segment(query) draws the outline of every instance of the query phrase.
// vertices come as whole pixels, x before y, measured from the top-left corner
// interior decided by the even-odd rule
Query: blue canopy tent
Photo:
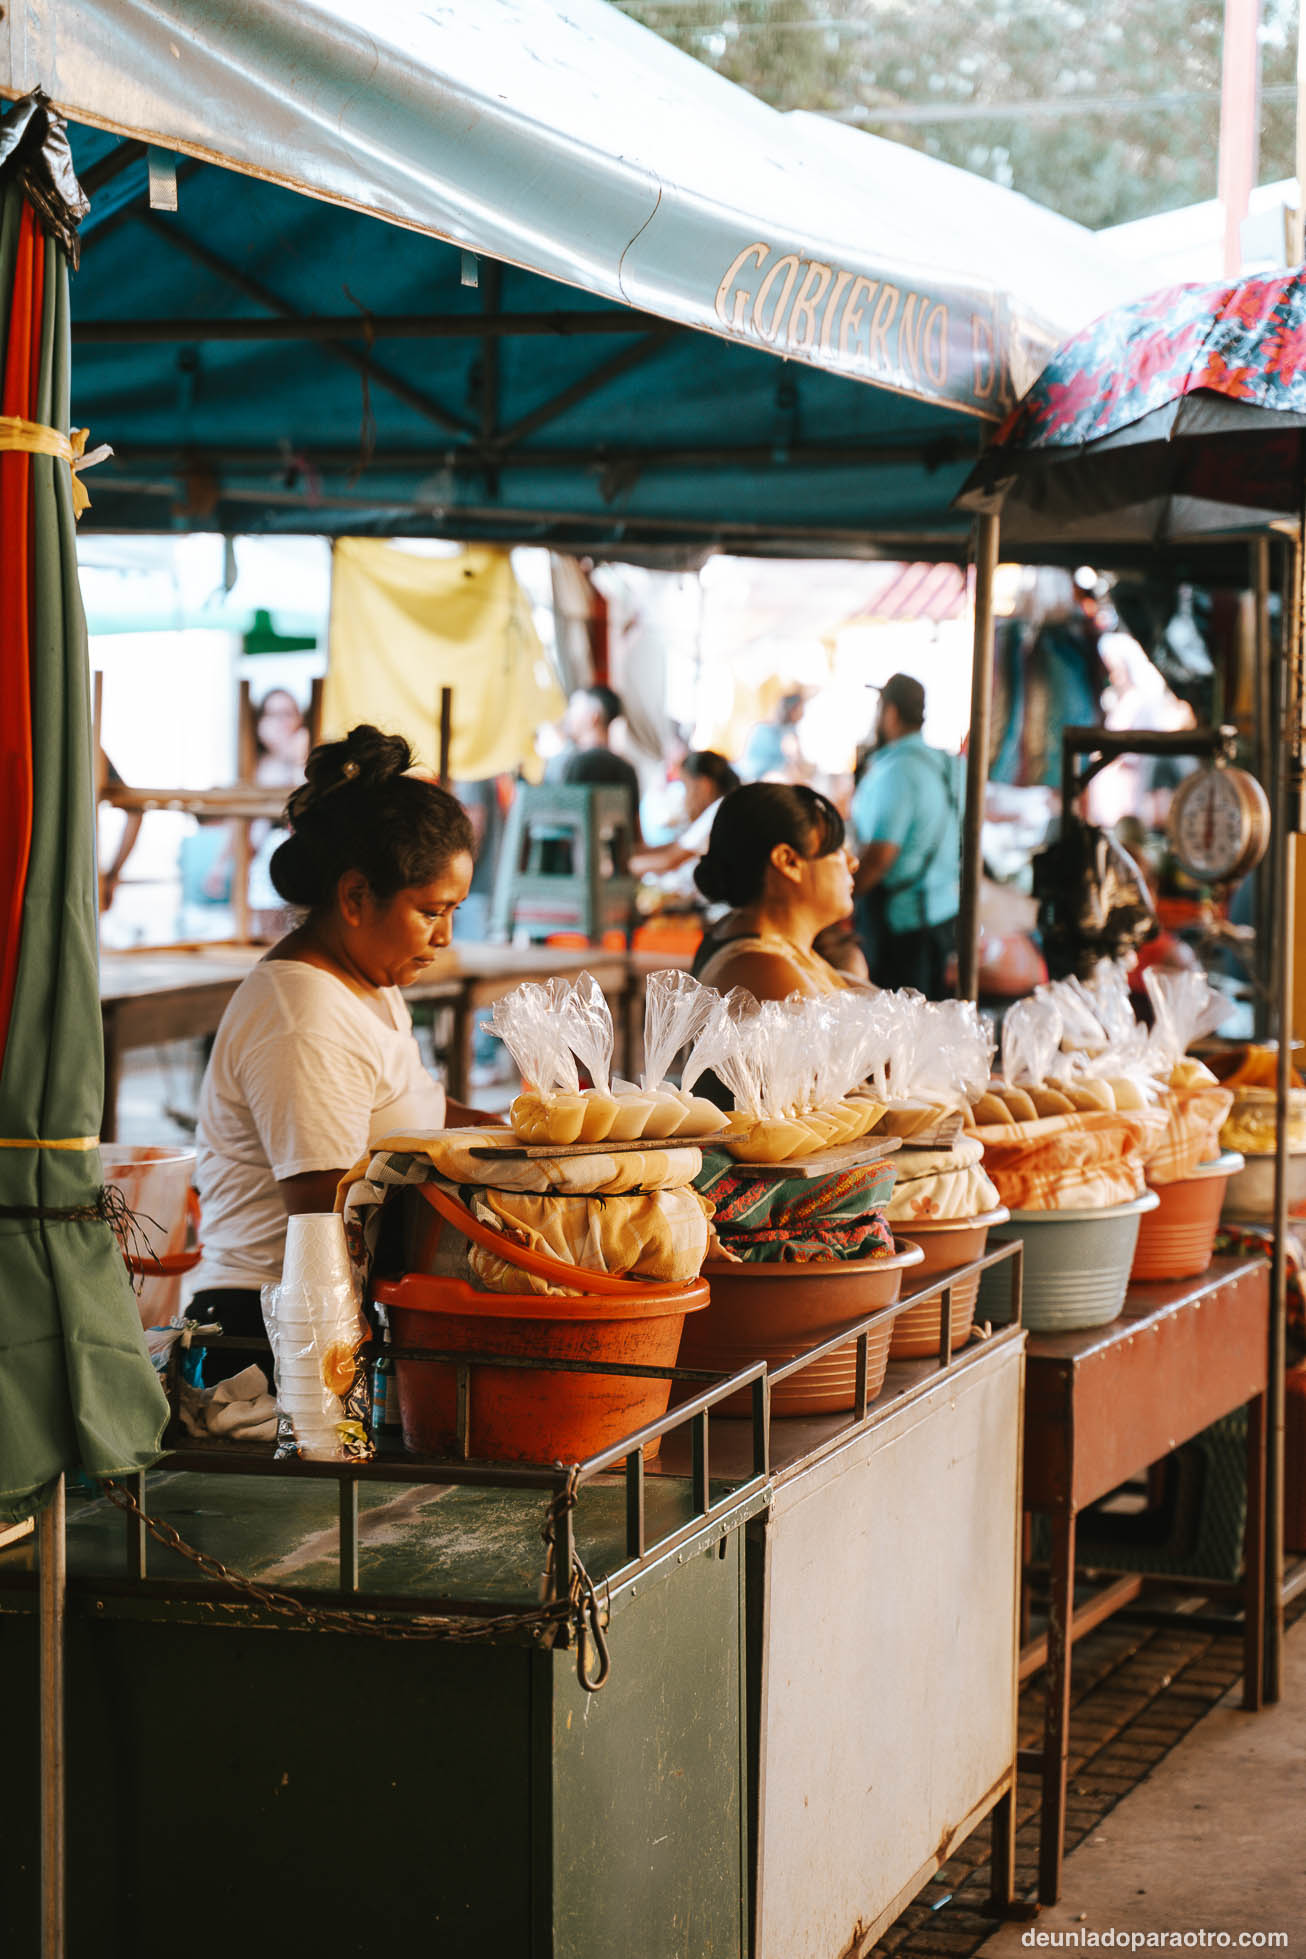
[[[15,0],[0,23],[0,96],[42,87],[71,121],[74,158],[92,203],[74,301],[74,415],[118,453],[97,475],[90,523],[105,528],[416,534],[524,541],[595,551],[742,549],[891,556],[964,553],[969,528],[949,506],[984,436],[1062,337],[1128,292],[1136,275],[1111,265],[1085,230],[1007,191],[913,152],[808,115],[779,115],[598,1],[490,0],[435,11],[410,0],[257,0],[236,10],[181,0],[62,0],[58,8]]]

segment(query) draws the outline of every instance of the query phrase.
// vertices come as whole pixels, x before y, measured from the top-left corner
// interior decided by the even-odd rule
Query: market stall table
[[[1066,1799],[1073,1640],[1138,1595],[1143,1581],[1135,1576],[1121,1579],[1073,1610],[1077,1515],[1223,1416],[1245,1405],[1248,1411],[1244,1607],[1244,1707],[1261,1706],[1264,1623],[1264,1548],[1263,1518],[1269,1323],[1269,1269],[1259,1259],[1217,1259],[1201,1278],[1131,1286],[1120,1318],[1103,1327],[1071,1333],[1029,1333],[1027,1344],[1024,1441],[1024,1508],[1047,1516],[1052,1532],[1048,1632],[1022,1653],[1022,1677],[1048,1666],[1043,1749],[1022,1752],[1019,1765],[1042,1773],[1042,1800],[1038,1896],[1046,1905],[1060,1894]]]
[[[116,1140],[118,1091],[124,1052],[172,1040],[197,1039],[212,1035],[240,981],[264,955],[264,947],[226,945],[135,951],[102,950],[100,962],[101,1007],[105,1053],[105,1098],[101,1137],[107,1143]],[[630,988],[642,984],[642,968],[634,968],[625,952],[543,946],[497,946],[468,942],[448,947],[426,977],[404,990],[409,1003],[434,1001],[451,1009],[452,1025],[445,1080],[451,1097],[466,1100],[471,1040],[476,1012],[524,982],[590,970],[610,1002],[620,1041],[629,1021],[626,1002]]]

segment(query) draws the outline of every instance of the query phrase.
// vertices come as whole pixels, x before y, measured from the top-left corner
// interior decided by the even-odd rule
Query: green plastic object
[[[990,1238],[991,1247],[1019,1236],[1024,1242],[1022,1301],[1022,1322],[1031,1331],[1066,1332],[1110,1324],[1122,1311],[1142,1215],[1156,1208],[1159,1201],[1153,1190],[1125,1204],[1094,1209],[1033,1211],[1013,1209],[1008,1226]],[[997,1323],[1009,1320],[1009,1282],[1001,1268],[991,1268],[982,1275],[976,1318]]]
[[[271,612],[260,608],[255,610],[252,622],[242,636],[242,649],[245,655],[257,655],[298,651],[316,650],[319,642],[317,634],[278,633],[275,629]]]

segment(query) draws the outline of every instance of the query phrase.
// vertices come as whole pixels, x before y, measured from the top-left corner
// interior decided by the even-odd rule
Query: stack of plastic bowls
[[[331,1460],[341,1453],[340,1423],[346,1418],[342,1397],[353,1382],[356,1350],[365,1332],[357,1304],[340,1216],[332,1213],[299,1215],[289,1219],[281,1285],[264,1289],[264,1316],[274,1357],[278,1408],[290,1425],[301,1455]]]

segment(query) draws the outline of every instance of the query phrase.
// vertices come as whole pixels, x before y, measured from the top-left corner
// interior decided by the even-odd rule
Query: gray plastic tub
[[[1156,1208],[1160,1200],[1151,1190],[1126,1204],[1094,1209],[1012,1210],[1008,1226],[990,1236],[990,1248],[1017,1237],[1024,1241],[1022,1304],[1022,1322],[1032,1331],[1070,1331],[1104,1325],[1115,1319],[1123,1308],[1142,1215]],[[1009,1279],[1002,1267],[992,1267],[982,1275],[976,1318],[998,1323],[1009,1319]]]

